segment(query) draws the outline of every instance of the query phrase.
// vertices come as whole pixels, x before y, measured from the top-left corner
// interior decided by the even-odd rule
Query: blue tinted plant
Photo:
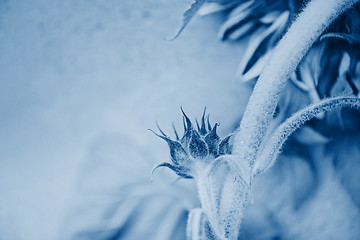
[[[185,129],[184,136],[180,139],[172,140],[160,130],[163,135],[157,135],[163,139],[169,144],[172,163],[162,163],[157,167],[168,167],[175,171],[180,177],[192,178],[196,181],[201,204],[201,208],[194,209],[189,213],[187,232],[187,239],[238,239],[245,204],[252,199],[252,182],[254,177],[270,168],[275,162],[286,139],[307,121],[325,112],[340,108],[360,108],[360,99],[352,96],[340,96],[331,98],[319,99],[312,104],[293,114],[275,129],[269,126],[279,102],[280,94],[302,60],[309,50],[320,37],[324,38],[333,37],[343,39],[350,43],[359,44],[359,36],[355,34],[341,33],[331,33],[323,35],[324,32],[334,20],[356,4],[360,0],[313,0],[300,12],[277,45],[272,49],[272,53],[266,59],[238,129],[235,133],[233,147],[230,154],[228,145],[229,137],[222,140],[216,133],[217,124],[212,128],[209,122],[207,130],[203,116],[201,126],[195,129],[188,117],[184,113],[185,123]],[[191,7],[184,15],[184,21],[179,33],[206,1],[196,0]],[[275,24],[280,28],[284,28],[285,21],[281,19],[281,24]],[[250,25],[239,32],[246,33],[252,26]],[[225,2],[231,5],[234,1]],[[243,5],[244,9],[251,5]],[[224,35],[227,28],[222,29]]]

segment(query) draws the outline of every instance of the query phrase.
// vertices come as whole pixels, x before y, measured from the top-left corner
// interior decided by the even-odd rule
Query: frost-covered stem
[[[202,210],[209,224],[211,231],[204,233],[213,236],[204,239],[224,240],[237,239],[243,214],[243,209],[250,192],[250,170],[247,164],[240,165],[234,160],[232,155],[223,155],[214,160],[207,168],[201,168],[197,170],[195,179],[197,183],[198,192]],[[194,231],[189,228],[189,232]],[[218,176],[217,173],[223,173]]]
[[[218,215],[218,206],[216,206],[217,199],[216,198],[213,187],[215,185],[211,182],[211,178],[209,178],[205,171],[198,173],[196,183],[197,181],[197,187],[202,208],[207,215],[209,219],[209,222],[214,232],[217,236],[221,236],[222,234],[220,229],[219,228],[219,223],[217,222],[218,218],[217,213]]]
[[[299,15],[277,46],[270,60],[258,80],[248,104],[235,139],[233,153],[241,159],[247,160],[252,166],[266,129],[274,113],[279,100],[280,92],[284,87],[291,73],[296,70],[299,63],[313,44],[330,24],[333,20],[359,0],[312,0]]]
[[[189,214],[187,224],[186,235],[187,240],[201,240],[206,239],[204,228],[205,225],[206,217],[202,209],[200,208],[196,208],[191,210]]]
[[[342,108],[346,107],[360,109],[360,98],[354,97],[337,97],[333,98],[325,99],[320,102],[311,105],[302,110],[301,110],[294,114],[281,124],[275,131],[271,133],[271,137],[268,142],[264,143],[264,148],[261,150],[257,160],[254,166],[254,176],[269,168],[274,164],[279,154],[284,143],[289,136],[296,130],[301,127],[304,123],[313,118],[320,113],[327,112],[338,108]]]

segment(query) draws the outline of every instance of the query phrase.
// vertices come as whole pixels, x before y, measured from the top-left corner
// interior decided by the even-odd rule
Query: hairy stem
[[[190,211],[188,218],[187,227],[186,232],[187,240],[202,240],[206,239],[204,228],[206,220],[206,216],[201,208],[195,208]]]
[[[299,63],[312,45],[330,24],[335,19],[346,10],[360,0],[312,0],[299,15],[277,46],[270,60],[258,80],[248,104],[235,139],[233,153],[238,156],[238,159],[247,160],[252,167],[265,132],[278,104],[280,93],[284,87],[291,73],[296,70]]]
[[[320,113],[330,111],[339,108],[348,107],[360,109],[360,98],[352,97],[338,97],[334,98],[326,99],[319,102],[311,105],[302,110],[301,110],[294,114],[290,117],[284,122],[271,134],[272,136],[266,144],[260,153],[260,155],[256,161],[254,167],[254,176],[269,168],[274,164],[281,150],[281,148],[286,140],[292,133],[303,125],[307,121],[311,119]]]

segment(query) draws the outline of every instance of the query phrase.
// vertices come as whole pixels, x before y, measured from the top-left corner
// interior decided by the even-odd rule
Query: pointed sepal
[[[215,157],[217,157],[219,154],[219,147],[220,137],[216,134],[217,126],[220,124],[216,123],[213,128],[206,136],[204,140],[208,146],[209,150],[209,154]]]
[[[162,136],[154,132],[153,130],[149,129],[151,131],[157,136],[161,138],[167,142],[169,146],[170,150],[170,155],[173,162],[177,165],[187,163],[189,162],[189,158],[188,153],[187,153],[179,142],[171,140],[171,139],[166,136]]]
[[[208,149],[207,145],[204,140],[202,140],[198,132],[193,130],[191,140],[189,144],[189,151],[190,155],[194,158],[205,158],[208,154]]]
[[[183,115],[184,129],[184,134],[180,141],[182,145],[186,148],[188,145],[190,141],[192,134],[192,129],[193,129],[191,121],[187,116],[183,110],[182,106],[181,109]]]
[[[223,155],[231,153],[230,152],[230,148],[229,141],[232,135],[230,135],[228,136],[221,141],[219,145],[219,155]]]
[[[203,136],[207,134],[207,132],[205,122],[205,118],[206,108],[205,106],[201,121],[201,128],[199,128],[199,133]]]
[[[169,163],[165,162],[160,164],[159,164],[153,168],[153,170],[151,172],[151,178],[154,172],[154,171],[161,167],[166,167],[174,171],[178,176],[189,179],[193,178],[193,176],[191,174],[190,169],[186,168],[187,167],[173,165]]]

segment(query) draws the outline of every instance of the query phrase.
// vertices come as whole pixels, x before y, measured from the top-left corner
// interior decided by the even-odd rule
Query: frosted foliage
[[[252,197],[251,186],[253,177],[267,169],[273,165],[278,155],[283,144],[290,135],[307,121],[319,114],[339,108],[347,107],[360,109],[360,99],[352,97],[337,97],[335,98],[325,99],[304,109],[299,111],[285,121],[271,133],[270,139],[264,142],[253,167],[246,161],[238,159],[237,155],[225,155],[217,158],[204,170],[198,170],[196,177],[199,194],[203,210],[199,209],[193,211],[190,215],[188,226],[188,235],[193,239],[215,239],[214,236],[209,238],[207,232],[212,231],[215,235],[221,239],[236,239],[239,233],[244,207],[248,199]],[[210,229],[206,230],[207,225]]]
[[[278,102],[280,93],[292,73],[296,68],[313,43],[317,40],[320,35],[334,19],[358,0],[315,0],[310,2],[292,25],[279,43],[267,65],[258,80],[248,104],[237,135],[235,139],[234,154],[238,154],[241,159],[246,159],[252,164],[254,163],[258,149],[270,120],[274,113]]]
[[[187,239],[238,239],[245,203],[252,198],[252,178],[272,166],[288,136],[310,119],[322,113],[338,108],[347,107],[360,108],[360,99],[349,97],[340,97],[323,100],[304,109],[294,114],[272,132],[269,125],[279,101],[280,94],[286,83],[312,45],[317,41],[326,28],[342,13],[359,0],[313,0],[308,3],[274,50],[256,84],[235,137],[232,155],[219,156],[206,164],[200,161],[193,169],[202,208],[193,209],[190,214],[187,229]],[[209,154],[205,141],[201,141],[200,135],[193,134],[190,144],[190,155],[195,159],[203,159]],[[289,17],[285,14],[283,19],[278,20],[279,24]],[[193,7],[197,5],[200,1],[195,1]],[[265,135],[270,137],[264,140]],[[275,23],[273,28],[277,28]]]
[[[113,145],[114,152],[107,150],[113,158],[106,167],[107,157],[94,151],[89,154],[97,161],[84,172],[91,173],[90,169],[97,174],[103,167],[106,180],[90,174],[86,184],[100,191],[89,190],[87,194],[79,193],[82,197],[76,212],[67,225],[71,228],[68,232],[70,237],[61,239],[153,239],[224,240],[249,239],[241,234],[249,225],[241,227],[247,216],[247,203],[252,201],[253,177],[273,166],[285,141],[297,129],[310,119],[322,113],[343,107],[360,108],[360,98],[340,97],[322,100],[297,112],[278,126],[275,120],[269,128],[281,91],[303,57],[312,45],[335,18],[358,0],[303,0],[309,3],[294,22],[277,47],[268,52],[261,58],[257,47],[248,47],[245,53],[242,73],[247,80],[257,78],[261,73],[235,138],[231,152],[230,135],[222,139],[216,133],[218,124],[211,125],[205,111],[199,123],[193,124],[183,111],[184,127],[184,135],[180,137],[174,126],[174,139],[159,128],[155,134],[166,142],[169,147],[169,162],[159,163],[168,157],[159,153],[163,151],[154,147],[153,155],[143,150],[147,140],[143,140],[137,131],[123,123],[121,128],[126,128],[127,134],[138,141],[129,146],[122,143]],[[335,175],[331,175],[332,179],[323,183],[324,191],[317,191],[312,183],[316,177],[312,175],[313,167],[299,155],[292,159],[297,174],[287,171],[287,175],[281,186],[276,180],[282,172],[278,171],[270,178],[265,178],[269,183],[261,194],[268,193],[259,200],[271,207],[260,206],[257,219],[265,218],[268,209],[277,219],[272,222],[282,221],[279,227],[283,233],[266,238],[262,238],[262,232],[255,232],[250,239],[274,239],[285,238],[294,239],[298,236],[309,236],[307,231],[319,232],[323,226],[336,226],[337,219],[329,224],[323,223],[316,225],[317,218],[314,213],[320,212],[321,221],[328,221],[326,213],[337,213],[343,221],[350,209],[342,208],[338,203],[350,206],[352,199],[346,196]],[[174,71],[170,68],[171,75],[184,77],[172,92],[167,90],[171,86],[158,81],[159,76],[146,77],[143,83],[135,85],[141,89],[136,96],[120,100],[127,109],[123,112],[123,118],[129,118],[128,113],[139,107],[139,102],[145,102],[148,113],[137,116],[138,121],[148,121],[149,113],[165,107],[156,103],[150,97],[167,92],[173,99],[190,100],[198,105],[198,98],[201,92],[209,92],[210,86],[216,86],[214,91],[208,94],[206,101],[217,101],[224,96],[214,83],[196,75],[189,81],[185,71]],[[268,29],[259,34],[257,39],[251,38],[256,46],[269,37],[275,37],[268,41],[273,45],[287,24],[293,13],[286,11],[282,13],[265,15],[261,20],[263,24],[269,25]],[[174,37],[178,37],[184,28],[205,3],[211,2],[216,4],[223,1],[194,0],[188,10],[184,13],[181,27]],[[152,169],[171,170],[175,178],[180,176],[182,180],[171,183],[169,176],[160,174],[160,181],[149,182],[147,171],[156,161],[157,165]],[[305,221],[298,205],[299,201],[307,202],[308,191],[322,199],[311,206]],[[156,64],[151,58],[146,58],[146,53],[140,52],[134,59],[143,59],[150,67],[161,71],[169,65]],[[226,104],[220,104],[224,118],[235,118],[235,110],[223,106],[240,106],[237,101]],[[246,72],[249,66],[247,64],[254,55],[260,57],[250,72]],[[223,30],[224,37],[239,19],[234,22],[228,21]],[[232,37],[247,31],[254,26],[239,29]],[[291,188],[290,193],[296,193],[294,198],[286,196],[286,188]],[[183,48],[190,52],[202,52],[195,47]],[[340,193],[335,198],[329,193],[335,189]],[[178,63],[180,59],[177,55],[173,69],[178,69]],[[172,118],[165,110],[162,119]],[[322,203],[330,198],[331,205],[327,206]],[[252,0],[242,6],[249,6],[257,0]],[[204,82],[191,81],[198,78],[208,81]],[[204,65],[203,59],[196,57],[197,61]],[[230,5],[239,1],[226,0]],[[252,221],[253,225],[259,226],[259,221]],[[224,79],[228,77],[221,72],[220,77]],[[120,115],[109,115],[114,120]],[[143,16],[149,20],[149,12]],[[159,52],[167,52],[160,48],[154,56]],[[196,94],[188,94],[193,88]],[[294,176],[301,179],[292,182]],[[162,99],[162,104],[167,105],[167,101]],[[332,212],[333,205],[338,208]],[[107,182],[111,186],[102,186]],[[234,93],[230,98],[239,95]],[[238,123],[239,115],[234,122]],[[142,84],[150,87],[146,89]],[[284,204],[292,201],[296,203]],[[348,188],[355,187],[349,184]],[[76,215],[81,217],[76,220]]]
[[[337,97],[335,98],[325,99],[319,102],[309,106],[304,109],[299,111],[289,118],[283,123],[272,133],[272,137],[265,143],[255,164],[254,169],[254,176],[272,166],[276,160],[277,157],[280,152],[281,148],[286,140],[295,130],[299,128],[307,121],[321,113],[333,110],[337,108],[342,108],[347,107],[360,109],[360,99],[352,97]]]

